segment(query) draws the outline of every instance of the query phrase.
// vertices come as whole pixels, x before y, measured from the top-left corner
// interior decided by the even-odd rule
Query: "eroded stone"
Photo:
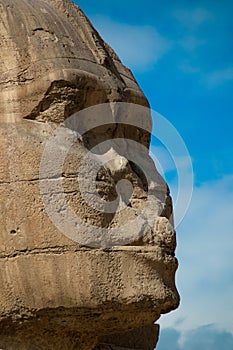
[[[177,263],[174,253],[176,244],[172,218],[172,206],[167,186],[151,163],[147,162],[151,123],[148,103],[128,68],[123,66],[118,57],[100,37],[78,6],[67,0],[0,0],[0,148],[0,210],[0,347],[7,350],[34,349],[91,349],[103,342],[123,347],[135,347],[134,339],[126,340],[128,332],[153,324],[161,315],[178,307],[179,299],[174,279]],[[137,218],[147,204],[149,186],[142,170],[130,158],[139,153],[140,145],[146,146],[144,168],[153,169],[154,188],[150,210],[153,225],[141,235],[146,220],[142,219],[137,225],[130,224],[128,245],[94,246],[87,240],[81,244],[63,234],[49,218],[39,184],[45,180],[58,185],[61,180],[68,206],[87,224],[102,229],[115,229],[116,236],[121,226]],[[82,113],[77,132],[85,128],[88,119],[82,109],[108,102],[107,125],[97,119],[97,125],[82,136],[70,149],[64,163],[62,174],[48,162],[48,176],[44,178],[40,174],[41,159],[46,145],[61,122],[66,133],[74,130],[67,121],[73,113]],[[130,139],[139,145],[126,155],[115,140],[112,152],[113,160],[100,165],[96,180],[96,187],[101,198],[106,201],[113,201],[119,194],[124,205],[119,212],[101,212],[90,207],[83,196],[77,181],[83,157],[95,146],[97,154],[108,158],[109,153],[98,148],[105,140]],[[118,101],[137,105],[140,128],[129,123],[136,110],[130,104],[127,110],[116,105]],[[122,186],[117,193],[117,182],[123,178],[130,182],[133,188],[133,194],[126,194]],[[66,211],[57,200],[56,193],[47,192],[48,200],[58,206],[58,212]],[[153,344],[158,336],[150,332],[141,336],[144,343]],[[64,144],[59,144],[57,150],[58,158]],[[89,230],[81,232],[84,236],[93,232]],[[84,166],[84,179],[89,178]],[[142,349],[153,349],[151,344]],[[129,144],[128,140],[125,145],[126,151]],[[116,209],[120,203],[116,201]]]

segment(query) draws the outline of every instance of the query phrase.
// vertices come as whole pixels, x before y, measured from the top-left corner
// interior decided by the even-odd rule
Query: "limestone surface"
[[[75,349],[88,350],[110,346],[117,348],[153,349],[157,341],[157,327],[152,325],[161,315],[178,307],[179,299],[175,284],[177,261],[174,254],[176,241],[172,218],[172,205],[168,188],[152,163],[147,159],[150,139],[151,120],[147,101],[129,69],[124,66],[114,52],[101,38],[79,7],[68,0],[0,0],[0,223],[0,349],[8,350],[59,349]],[[75,134],[77,140],[67,152],[61,174],[51,160],[47,159],[47,173],[41,173],[41,162],[46,146],[60,125],[65,134],[65,140]],[[85,190],[95,202],[97,197],[89,183],[89,167],[93,164],[91,159],[82,167],[82,160],[93,147],[99,148],[94,163],[100,164],[95,180],[95,189],[103,201],[113,203],[114,212],[92,208],[83,195],[77,180],[81,173],[84,179]],[[60,204],[60,182],[63,187],[63,195],[69,207],[88,227],[87,231],[77,224],[77,239],[65,234],[59,227],[69,226],[67,209]],[[93,128],[87,128],[88,116],[82,111],[106,104],[108,120],[104,124],[100,113],[96,115],[97,122]],[[114,232],[112,239],[93,238],[96,227],[102,232]],[[53,216],[63,218],[57,226],[46,209],[46,203],[55,209]],[[140,215],[148,200],[150,191],[149,221]],[[129,240],[118,239],[117,232],[129,223],[126,235]],[[141,170],[133,159],[137,159],[141,145],[146,150],[139,158],[144,166]],[[53,155],[59,158],[64,149],[64,144],[58,143]],[[133,192],[127,187],[116,186],[123,178],[132,184]],[[109,140],[114,140],[110,149],[101,150],[100,145]],[[67,122],[72,115],[77,116],[75,128]],[[41,189],[41,183],[53,184],[44,193]],[[142,171],[149,168],[150,185]],[[119,147],[118,140],[123,138],[126,151]],[[138,147],[128,149],[130,144],[131,139]],[[88,130],[78,139],[79,130]]]

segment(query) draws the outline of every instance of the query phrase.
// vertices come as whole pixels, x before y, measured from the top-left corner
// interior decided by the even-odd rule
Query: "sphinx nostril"
[[[135,175],[136,173],[136,175],[141,183],[141,186],[146,193],[148,192],[148,184],[147,179],[142,169],[135,163],[131,161],[129,161],[129,165],[132,170]]]

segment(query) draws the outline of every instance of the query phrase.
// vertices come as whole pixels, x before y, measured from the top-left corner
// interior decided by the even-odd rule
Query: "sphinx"
[[[0,348],[12,350],[28,349],[77,349],[86,350],[107,348],[110,343],[113,348],[154,349],[158,336],[158,326],[154,325],[161,315],[177,308],[179,304],[179,297],[175,284],[175,274],[178,264],[175,255],[176,239],[172,217],[172,205],[168,187],[148,157],[150,140],[151,120],[148,102],[129,69],[124,66],[116,54],[101,38],[79,7],[69,0],[0,0],[0,179]],[[68,217],[71,209],[78,221],[74,222]],[[60,159],[64,155],[61,167],[56,168],[56,159]],[[149,208],[146,219],[141,215],[145,207]],[[62,135],[57,144],[53,142],[57,134]],[[63,154],[67,140],[72,141]],[[93,169],[97,169],[95,176],[89,177]]]

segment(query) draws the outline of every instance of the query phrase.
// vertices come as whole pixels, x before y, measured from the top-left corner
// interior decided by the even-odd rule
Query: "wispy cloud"
[[[229,68],[214,71],[209,73],[204,76],[204,82],[207,86],[209,88],[213,88],[223,84],[223,83],[228,82],[233,80],[233,67],[229,67]]]
[[[178,65],[179,69],[186,74],[198,74],[199,76],[197,81],[201,81],[204,75],[204,71],[206,56],[206,50],[208,50],[210,40],[213,40],[206,31],[203,25],[208,24],[208,26],[212,25],[215,21],[215,17],[209,9],[198,7],[191,9],[179,9],[174,12],[172,17],[176,19],[177,26],[181,29],[178,32],[180,36],[176,40],[176,48],[181,48],[185,51],[177,51],[180,58],[183,58]]]
[[[196,74],[196,80],[202,88],[213,89],[233,80],[233,66],[224,66],[224,61],[218,62],[218,59],[210,60],[207,61],[206,57],[210,57],[213,56],[218,58],[219,54],[221,51],[221,43],[218,38],[216,42],[214,36],[213,38],[212,33],[216,33],[216,27],[219,28],[218,34],[222,32],[222,48],[223,52],[225,49],[223,45],[226,45],[225,37],[227,36],[220,24],[221,14],[216,13],[214,14],[209,10],[205,8],[196,8],[192,9],[181,9],[174,12],[173,16],[182,28],[180,32],[183,33],[183,37],[175,39],[176,47],[180,47],[186,51],[182,53],[184,60],[179,63],[178,66],[181,71],[186,74]],[[205,31],[205,27],[202,26],[207,23],[209,30]],[[177,54],[181,57],[180,53]]]
[[[122,60],[124,64],[132,68],[140,71],[144,71],[148,70],[169,51],[172,45],[172,42],[163,37],[153,26],[140,26],[117,22],[107,17],[101,16],[96,16],[91,18],[97,30],[98,30],[105,40],[107,42],[111,45]]]
[[[187,60],[185,60],[179,64],[179,69],[185,73],[188,74],[192,74],[201,73],[201,68],[198,66],[191,65],[193,64]]]
[[[187,350],[185,349],[194,350],[229,350],[233,349],[233,334],[229,332],[219,329],[213,325],[205,325],[192,330],[184,333],[184,334],[174,329],[165,329],[161,331],[159,342],[156,348],[158,350],[165,350],[169,349],[176,350]]]
[[[199,47],[205,44],[206,42],[206,41],[197,37],[193,35],[190,35],[185,37],[179,41],[180,46],[184,48],[185,50],[189,51],[193,51],[197,49]]]
[[[196,30],[197,29],[205,22],[209,20],[213,19],[213,15],[209,11],[204,8],[196,8],[191,10],[185,9],[176,10],[173,15],[180,24],[188,29],[192,30]]]
[[[196,74],[198,78],[198,81],[201,87],[202,87],[209,90],[215,89],[229,82],[233,82],[233,67],[206,72],[204,69],[197,65],[193,65],[190,58],[190,60],[187,59],[183,61],[185,62],[181,62],[178,66],[181,71],[186,74]]]

